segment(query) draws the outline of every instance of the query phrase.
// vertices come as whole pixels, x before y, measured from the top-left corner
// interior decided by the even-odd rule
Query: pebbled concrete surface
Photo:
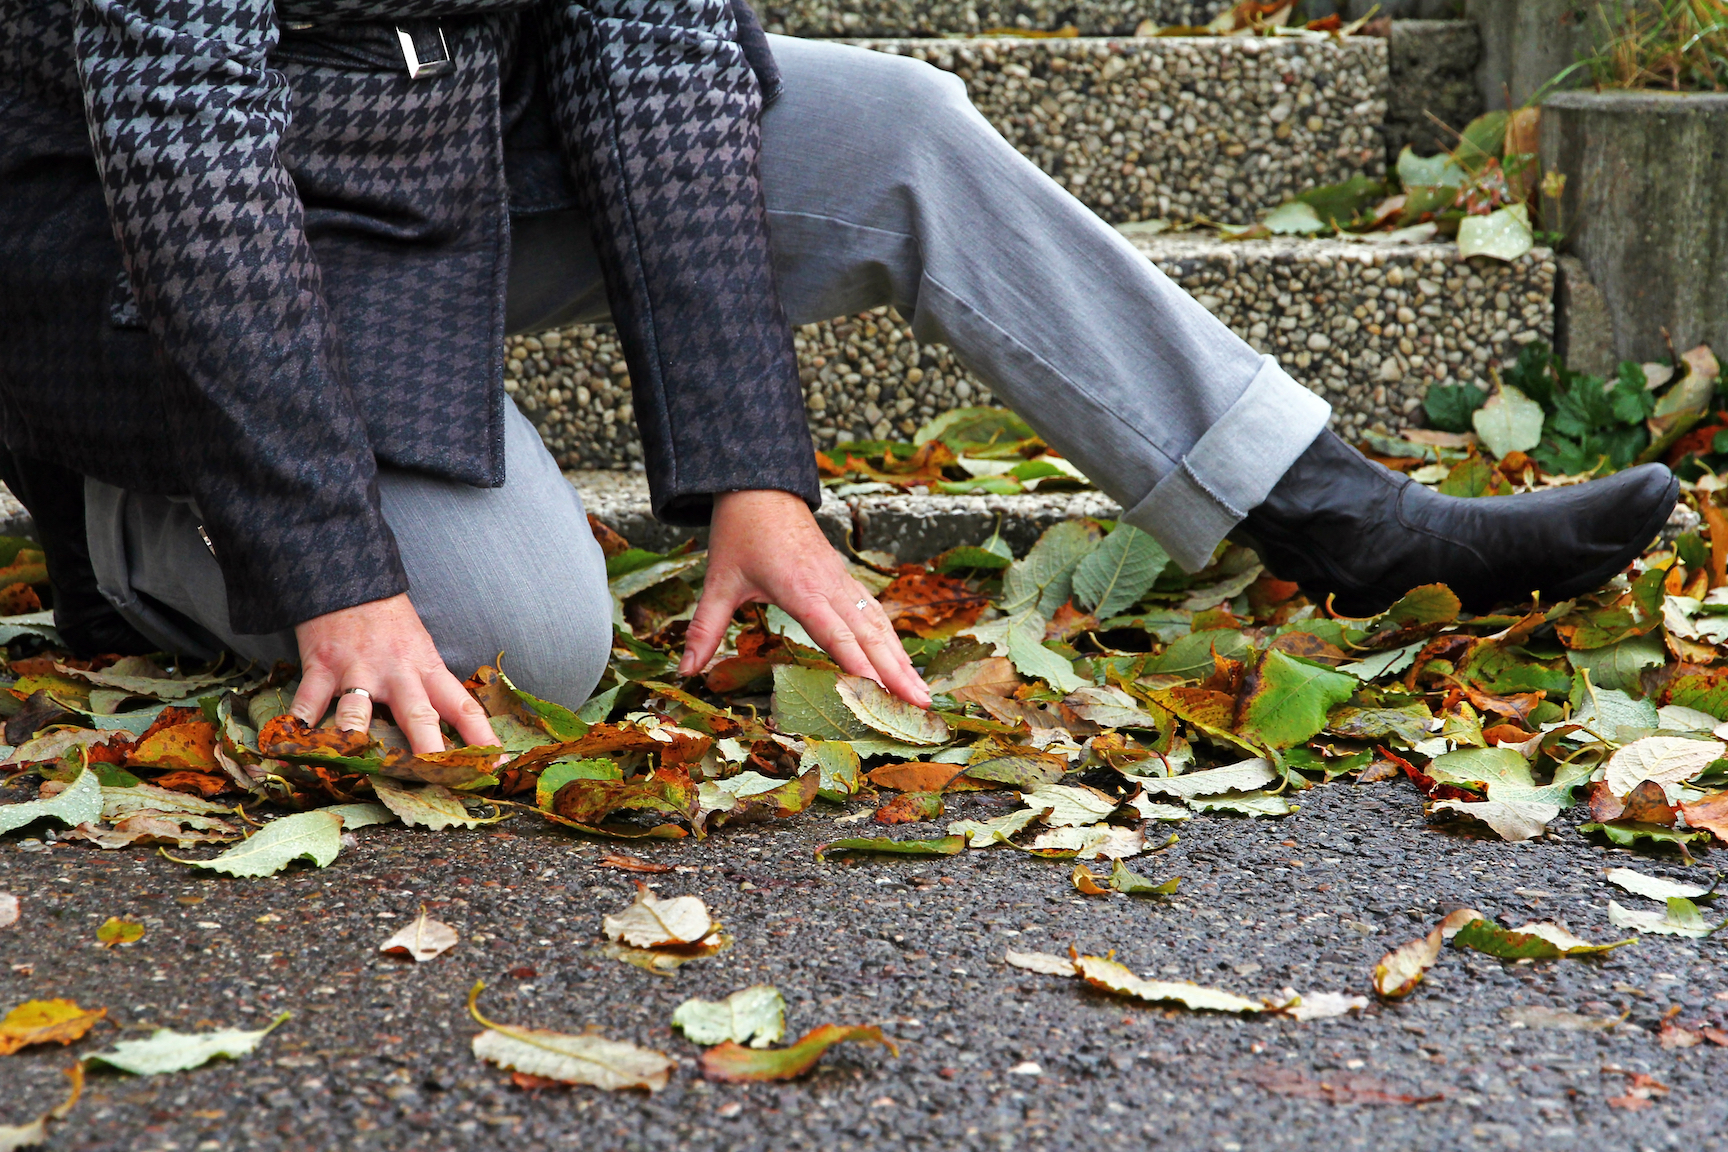
[[[1134,862],[1143,874],[1185,877],[1179,896],[1163,902],[1078,896],[1066,865],[999,848],[931,861],[814,862],[812,846],[873,825],[834,825],[832,807],[784,823],[724,828],[706,841],[621,847],[681,869],[654,879],[663,895],[699,893],[737,939],[730,951],[662,977],[605,957],[599,947],[600,916],[629,902],[632,876],[595,867],[610,846],[576,840],[524,818],[474,832],[365,828],[331,867],[254,881],[204,877],[145,850],[105,853],[68,844],[31,852],[17,834],[0,840],[0,888],[22,897],[23,919],[0,933],[0,1003],[63,995],[110,1008],[109,1020],[71,1050],[35,1048],[0,1060],[0,1122],[19,1123],[61,1098],[60,1070],[76,1055],[153,1028],[257,1027],[285,1008],[295,1015],[248,1060],[145,1081],[100,1072],[50,1148],[196,1152],[236,1149],[597,1149],[1160,1148],[1521,1149],[1721,1147],[1725,1049],[1662,1049],[1654,1032],[1668,1011],[1694,1025],[1728,1015],[1720,942],[1651,938],[1599,960],[1515,964],[1450,949],[1410,1000],[1337,1021],[1242,1019],[1156,1008],[1004,966],[1004,948],[1114,950],[1136,971],[1239,990],[1367,991],[1374,961],[1458,904],[1514,919],[1557,917],[1591,939],[1608,939],[1606,866],[1697,878],[1709,871],[1590,846],[1568,827],[1548,841],[1509,846],[1424,827],[1416,793],[1403,783],[1317,789],[1284,821],[1195,818],[1170,850]],[[903,1044],[899,1060],[874,1047],[842,1046],[802,1082],[742,1087],[704,1083],[693,1068],[699,1050],[668,1030],[675,1006],[765,980],[786,994],[792,1036],[824,1022],[881,1022]],[[579,1089],[524,1092],[470,1055],[464,995],[477,977],[489,982],[482,1007],[497,1020],[574,1031],[588,1026],[671,1053],[681,1062],[669,1088],[653,1097]],[[1339,1104],[1270,1093],[1257,1082],[1292,1070],[1319,1082],[1357,1075],[1444,1101],[1419,1106]],[[419,967],[374,952],[423,902],[464,936],[455,950]],[[1533,1005],[1628,1020],[1607,1034],[1510,1026],[1502,1013]],[[1608,1107],[1628,1081],[1609,1066],[1653,1074],[1673,1092],[1641,1112]],[[139,944],[105,951],[93,941],[96,925],[120,912],[142,916],[149,932]],[[1011,797],[986,793],[957,798],[948,818],[1005,810]]]

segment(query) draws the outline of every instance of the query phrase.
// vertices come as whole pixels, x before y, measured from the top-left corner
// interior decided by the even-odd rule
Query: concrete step
[[[865,47],[927,61],[964,79],[973,102],[1007,140],[1103,218],[1114,223],[1199,216],[1228,223],[1246,223],[1305,189],[1386,171],[1380,128],[1386,112],[1388,41],[1370,36],[1318,41],[1283,38],[1117,38],[929,40],[860,40]]]
[[[1487,367],[1511,361],[1526,342],[1553,339],[1555,258],[1542,248],[1509,265],[1482,258],[1461,262],[1453,244],[1397,245],[1301,239],[1225,242],[1204,234],[1131,235],[1133,244],[1254,347],[1278,356],[1289,372],[1332,402],[1340,429],[1420,424],[1419,406],[1430,382],[1467,380],[1487,386]],[[903,317],[883,307],[860,315],[804,326],[795,334],[813,436],[821,446],[852,439],[909,437],[918,425],[951,408],[994,402],[990,390],[960,367],[947,347],[914,342]],[[640,468],[641,451],[630,416],[628,381],[614,331],[605,325],[570,327],[555,334],[512,341],[509,386],[565,469]]]
[[[975,35],[997,29],[1052,31],[1072,26],[1083,36],[1131,35],[1146,20],[1160,27],[1176,25],[1203,25],[1229,6],[1229,0],[769,0],[756,6],[767,31],[802,37],[898,37],[952,34]]]

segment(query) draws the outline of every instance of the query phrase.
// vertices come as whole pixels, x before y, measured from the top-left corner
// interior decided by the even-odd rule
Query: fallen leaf
[[[876,598],[896,630],[912,632],[920,636],[934,635],[940,627],[944,635],[974,622],[987,605],[987,599],[974,591],[961,579],[920,570],[896,578]]]
[[[1559,816],[1561,805],[1537,801],[1524,801],[1439,799],[1433,802],[1431,810],[1452,812],[1485,824],[1502,839],[1511,842],[1520,842],[1540,836],[1546,831],[1548,822]]]
[[[266,1036],[291,1016],[283,1011],[264,1029],[253,1031],[231,1029],[199,1034],[184,1034],[168,1029],[158,1029],[146,1040],[117,1042],[111,1051],[93,1054],[86,1060],[98,1062],[138,1075],[154,1075],[183,1071],[198,1067],[218,1056],[237,1059],[252,1053]]]
[[[10,893],[0,892],[0,928],[10,927],[16,924],[20,917],[20,903],[18,897]]]
[[[1641,781],[1650,780],[1661,785],[1671,804],[1679,798],[1680,785],[1695,777],[1716,760],[1722,758],[1728,746],[1719,741],[1670,736],[1648,736],[1632,742],[1619,749],[1608,762],[1606,780],[1608,788],[1615,796],[1626,797]]]
[[[1369,1001],[1366,996],[1330,992],[1305,994],[1298,998],[1298,1002],[1284,1009],[1286,1014],[1300,1021],[1340,1017],[1352,1012],[1360,1012],[1368,1007]]]
[[[371,783],[380,802],[407,825],[438,831],[454,826],[473,828],[483,824],[495,822],[500,816],[477,816],[472,814],[461,797],[445,786],[434,784],[413,787],[388,777],[374,776]]]
[[[1422,980],[1427,972],[1437,961],[1443,944],[1467,924],[1484,918],[1475,909],[1460,909],[1446,916],[1439,925],[1424,937],[1403,945],[1384,956],[1374,968],[1373,981],[1375,992],[1384,999],[1400,999],[1410,994]]]
[[[1609,882],[1631,893],[1662,901],[1677,897],[1692,900],[1711,895],[1715,889],[1714,883],[1709,887],[1645,875],[1630,868],[1621,867],[1606,870],[1605,877]]]
[[[1033,809],[1019,809],[1012,812],[983,821],[962,820],[949,823],[946,829],[950,835],[966,836],[968,847],[981,848],[1000,843],[1009,843],[1011,837],[1021,832],[1035,819],[1043,815],[1045,810]]]
[[[69,786],[52,797],[8,805],[0,806],[0,835],[21,828],[39,819],[52,818],[69,827],[100,820],[103,804],[102,790],[96,772],[83,768]]]
[[[641,882],[637,882],[637,900],[620,913],[603,917],[603,929],[607,938],[641,948],[697,945],[720,928],[712,919],[702,900],[695,896],[684,896],[662,901]]]
[[[755,985],[730,994],[724,1001],[687,1000],[676,1009],[672,1018],[673,1026],[681,1029],[689,1040],[699,1044],[711,1045],[729,1041],[757,1048],[765,1048],[783,1039],[785,1029],[785,1001],[777,989],[769,985]]]
[[[459,935],[453,927],[428,917],[426,908],[423,904],[416,919],[386,940],[377,948],[380,952],[411,956],[417,963],[432,959],[459,944]]]
[[[1709,831],[1719,842],[1728,843],[1728,791],[1707,796],[1697,802],[1681,802],[1679,810],[1689,827]]]
[[[665,1087],[675,1063],[662,1053],[592,1034],[573,1035],[560,1032],[503,1025],[488,1020],[478,1012],[477,999],[485,984],[478,981],[470,991],[468,1006],[471,1014],[486,1030],[474,1036],[471,1047],[475,1056],[508,1069],[569,1084],[582,1084],[609,1090],[640,1088],[653,1093]]]
[[[962,834],[924,840],[896,840],[888,838],[851,838],[838,840],[817,846],[814,854],[818,862],[823,861],[827,855],[838,852],[850,852],[918,856],[950,856],[958,854],[967,847],[967,837]]]
[[[1193,984],[1143,979],[1119,963],[1100,957],[1082,956],[1075,959],[1074,966],[1078,975],[1090,985],[1118,994],[1133,996],[1149,1002],[1176,1002],[1193,1009],[1233,1012],[1258,1012],[1263,1010],[1262,1005],[1230,993]]]
[[[1599,945],[1582,939],[1555,923],[1529,923],[1515,929],[1504,928],[1482,917],[1462,925],[1451,940],[1453,946],[1482,952],[1504,959],[1548,959],[1605,953],[1637,941],[1630,939]]]
[[[965,775],[971,779],[1001,784],[1025,792],[1030,792],[1060,780],[1067,770],[1067,762],[1061,757],[1047,753],[1032,751],[1022,751],[981,761],[966,768]]]
[[[886,825],[894,825],[935,820],[943,814],[945,806],[940,794],[928,792],[907,792],[877,809],[874,816],[876,822]]]
[[[1083,864],[1077,864],[1071,874],[1071,881],[1074,887],[1084,895],[1108,895],[1111,889],[1099,884],[1098,881],[1106,878],[1095,875]]]
[[[1074,977],[1078,975],[1073,958],[1037,952],[1020,952],[1008,949],[1004,958],[1008,965],[1043,974],[1068,977]]]
[[[1251,1073],[1249,1079],[1266,1091],[1279,1095],[1327,1101],[1337,1104],[1390,1104],[1411,1105],[1435,1102],[1444,1099],[1444,1094],[1419,1095],[1397,1092],[1383,1082],[1364,1075],[1349,1073],[1329,1073],[1324,1080],[1314,1080],[1299,1069],[1273,1066]]]
[[[898,699],[875,681],[865,677],[842,674],[837,677],[836,694],[857,720],[893,740],[914,745],[938,745],[946,742],[951,736],[948,726],[939,715]]]
[[[1096,789],[1087,786],[1057,785],[1042,786],[1024,794],[1023,799],[1029,807],[1049,810],[1043,818],[1044,822],[1054,827],[1083,826],[1095,824],[1109,816],[1119,807],[1118,802]]]
[[[341,816],[326,810],[312,810],[273,820],[242,843],[209,860],[194,860],[168,856],[177,862],[234,876],[260,877],[278,872],[294,860],[307,859],[320,869],[331,863],[339,853],[343,821]]]
[[[1284,794],[1262,791],[1254,791],[1214,796],[1193,796],[1186,799],[1185,803],[1194,810],[1202,812],[1228,811],[1248,816],[1281,817],[1296,811],[1298,806],[1291,804]]]
[[[1147,793],[1185,799],[1200,796],[1215,796],[1233,792],[1247,792],[1257,790],[1276,781],[1279,777],[1269,760],[1256,758],[1220,768],[1168,777],[1150,777],[1130,776]]]
[[[952,764],[910,762],[882,766],[869,772],[866,777],[876,787],[903,793],[921,792],[940,793],[947,791],[969,791],[989,789],[994,783],[969,777],[966,769]]]
[[[323,811],[335,813],[342,819],[344,830],[351,831],[359,828],[395,822],[398,817],[382,804],[360,802],[326,807]]]
[[[731,935],[721,931],[694,945],[671,945],[654,948],[638,948],[614,941],[606,943],[602,949],[604,956],[625,962],[657,975],[669,975],[689,962],[710,958],[730,949],[735,941]]]
[[[796,1043],[783,1049],[751,1049],[728,1041],[706,1051],[700,1061],[704,1077],[721,1082],[753,1082],[787,1080],[801,1075],[813,1067],[829,1048],[841,1042],[853,1041],[883,1045],[898,1057],[898,1046],[875,1026],[843,1025],[827,1024],[812,1030]]]
[[[222,771],[215,754],[217,735],[215,726],[207,720],[200,719],[191,722],[154,730],[134,747],[125,762],[128,766],[216,773]]]
[[[1080,604],[1102,620],[1118,615],[1134,605],[1149,590],[1169,564],[1171,558],[1149,534],[1120,521],[1097,547],[1090,551],[1075,567],[1072,580],[1073,593]]]
[[[675,866],[650,862],[634,856],[616,853],[607,853],[596,862],[596,866],[638,873],[661,874],[672,872]]]
[[[63,1071],[72,1084],[67,1099],[32,1122],[20,1126],[0,1125],[0,1152],[8,1152],[45,1143],[48,1138],[50,1124],[65,1118],[76,1105],[81,1096],[84,1085],[84,1065],[80,1062]]]
[[[1611,899],[1608,906],[1608,921],[1615,927],[1651,934],[1676,936],[1688,938],[1705,938],[1721,928],[1722,924],[1711,926],[1705,923],[1696,905],[1685,897],[1671,897],[1666,900],[1666,909],[1661,913],[1626,908]]]
[[[1539,1006],[1515,1006],[1502,1009],[1501,1015],[1508,1023],[1519,1024],[1532,1028],[1551,1028],[1570,1031],[1610,1031],[1620,1022],[1612,1018],[1602,1019],[1568,1011]]]
[[[105,946],[111,948],[120,944],[130,944],[142,939],[145,934],[145,925],[129,918],[109,917],[97,930],[96,936],[98,941]]]
[[[0,1055],[10,1055],[27,1046],[56,1042],[65,1046],[83,1037],[95,1024],[106,1016],[107,1008],[85,1011],[74,1001],[63,999],[27,1001],[12,1009],[0,1023]]]
[[[1156,896],[1171,895],[1177,892],[1181,877],[1175,877],[1162,882],[1156,883],[1129,869],[1119,858],[1113,860],[1109,883],[1111,888],[1128,895],[1143,895]]]

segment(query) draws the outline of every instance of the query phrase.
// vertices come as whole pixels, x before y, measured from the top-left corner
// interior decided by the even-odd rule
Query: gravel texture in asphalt
[[[1698,880],[1709,870],[1588,845],[1564,817],[1549,838],[1518,845],[1426,827],[1415,790],[1398,783],[1317,788],[1284,820],[1195,817],[1168,850],[1132,861],[1144,875],[1184,878],[1174,898],[1081,897],[1068,880],[1072,866],[999,847],[942,859],[813,859],[815,844],[874,831],[825,806],[787,822],[723,827],[704,842],[608,844],[573,839],[526,817],[474,832],[363,828],[331,867],[248,881],[206,876],[154,854],[0,839],[0,888],[21,898],[22,919],[0,932],[0,1002],[67,996],[110,1013],[86,1040],[0,1058],[0,1123],[22,1123],[59,1100],[73,1058],[156,1028],[261,1027],[282,1010],[294,1015],[249,1058],[150,1080],[93,1071],[83,1102],[51,1136],[52,1149],[583,1149],[1173,1148],[1720,1148],[1726,1051],[1707,1042],[1671,1049],[1658,1042],[1661,1021],[1721,1027],[1728,1000],[1718,941],[1652,937],[1598,959],[1512,963],[1450,948],[1409,1000],[1322,1022],[1224,1016],[1145,1005],[1004,965],[1005,949],[1114,953],[1136,972],[1258,995],[1279,991],[1368,993],[1375,960],[1462,905],[1513,923],[1555,917],[1594,941],[1619,937],[1605,917],[1609,896],[1606,866]],[[705,1083],[694,1066],[700,1050],[669,1029],[675,1007],[763,981],[785,993],[790,1038],[825,1022],[881,1023],[901,1051],[843,1044],[799,1082],[743,1086]],[[588,1027],[669,1053],[680,1065],[660,1094],[524,1089],[471,1055],[465,996],[476,979],[488,982],[482,1009],[501,1022],[578,1032]],[[736,941],[728,951],[659,976],[606,955],[599,921],[631,902],[634,876],[598,866],[610,850],[677,866],[650,879],[661,895],[699,894]],[[462,933],[455,949],[419,966],[375,951],[423,905]],[[148,933],[135,945],[100,948],[95,927],[116,913],[142,918]],[[1006,811],[1012,793],[953,797],[945,820]],[[1373,1090],[1443,1098],[1419,1105],[1337,1102],[1329,1097]],[[1652,1076],[1670,1091],[1623,1108],[1632,1072]]]

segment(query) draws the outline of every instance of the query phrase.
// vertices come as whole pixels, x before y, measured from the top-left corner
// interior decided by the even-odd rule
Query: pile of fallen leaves
[[[951,495],[1010,495],[1091,488],[1091,483],[1073,464],[1048,447],[1022,419],[1005,408],[971,407],[946,412],[917,430],[911,443],[879,440],[843,442],[816,454],[823,486],[839,497],[918,492]],[[1005,561],[1013,558],[1006,551],[1000,557]]]

